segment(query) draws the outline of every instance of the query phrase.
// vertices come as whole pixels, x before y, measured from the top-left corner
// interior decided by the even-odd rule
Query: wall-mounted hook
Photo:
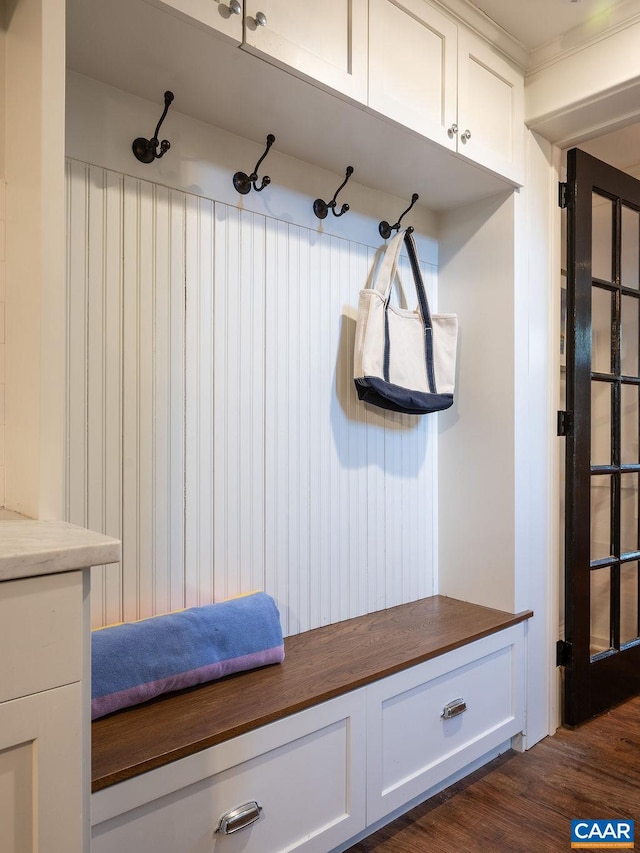
[[[161,158],[170,148],[170,142],[166,139],[159,143],[158,136],[160,128],[167,114],[170,105],[174,99],[174,94],[170,91],[164,92],[164,110],[158,123],[152,138],[148,139],[140,137],[135,139],[132,144],[132,149],[134,154],[139,161],[147,164],[151,163],[155,159]]]
[[[342,204],[340,211],[336,213],[337,196],[344,187],[355,170],[351,165],[346,168],[345,179],[336,191],[331,202],[327,203],[321,199],[316,199],[313,204],[313,209],[314,213],[319,219],[323,219],[327,217],[330,208],[335,217],[341,216],[350,209],[347,203]]]
[[[413,193],[410,206],[401,214],[398,220],[394,225],[390,225],[386,220],[379,223],[379,232],[383,239],[388,239],[394,230],[399,230],[401,221],[406,214],[410,211],[419,198],[418,193]],[[407,229],[410,233],[414,229],[411,227]]]
[[[275,137],[272,133],[267,136],[267,145],[265,151],[258,161],[252,173],[249,175],[243,172],[236,172],[233,177],[233,184],[238,193],[245,194],[250,192],[252,186],[257,192],[261,191],[270,184],[271,180],[269,176],[264,176],[260,186],[256,186],[258,178],[257,171],[260,165],[267,155],[271,147],[275,141]]]

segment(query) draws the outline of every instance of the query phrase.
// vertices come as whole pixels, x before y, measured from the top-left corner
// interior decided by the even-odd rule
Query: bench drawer
[[[146,850],[162,853],[273,853],[280,851],[325,853],[365,828],[365,691],[358,690],[238,737],[171,764],[92,794],[92,853],[136,853]],[[223,815],[240,806],[255,801],[261,809],[257,821],[229,835],[215,832]]]
[[[367,695],[369,779],[368,784],[368,824],[376,821],[437,785],[451,775],[503,743],[523,729],[524,718],[523,625],[517,626],[465,646],[369,686]]]

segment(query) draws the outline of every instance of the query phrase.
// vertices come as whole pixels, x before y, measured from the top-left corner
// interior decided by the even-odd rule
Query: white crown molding
[[[622,0],[618,4],[603,12],[597,17],[571,30],[531,51],[526,66],[526,74],[531,75],[542,70],[603,40],[634,25],[640,18],[640,0]]]
[[[433,0],[452,16],[486,39],[523,70],[527,76],[532,75],[615,34],[628,28],[640,20],[640,0],[622,0],[585,23],[532,50],[527,47],[499,24],[475,6],[472,0]]]
[[[443,10],[485,39],[519,67],[524,70],[528,67],[530,53],[527,47],[496,22],[478,8],[469,0],[434,0]]]

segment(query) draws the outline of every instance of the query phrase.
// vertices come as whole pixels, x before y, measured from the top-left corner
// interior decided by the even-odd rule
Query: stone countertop
[[[41,521],[30,519],[13,512],[1,511],[0,516],[0,581],[64,572],[92,566],[118,562],[121,552],[119,540],[62,521]]]

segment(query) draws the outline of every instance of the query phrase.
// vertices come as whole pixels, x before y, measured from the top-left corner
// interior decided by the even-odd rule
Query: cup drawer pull
[[[227,812],[221,818],[219,824],[215,832],[222,834],[231,834],[240,830],[252,824],[259,819],[262,808],[256,801],[250,801]]]
[[[465,700],[461,698],[459,698],[450,702],[444,706],[441,716],[444,719],[449,719],[461,714],[467,710],[467,706]]]

